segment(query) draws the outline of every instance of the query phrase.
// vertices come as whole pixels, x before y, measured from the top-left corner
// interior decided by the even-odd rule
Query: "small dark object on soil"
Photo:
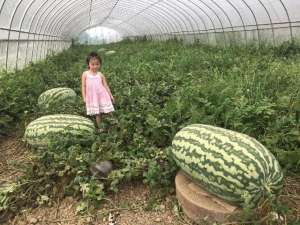
[[[94,163],[90,166],[90,170],[93,175],[96,176],[107,177],[110,172],[111,172],[112,168],[113,167],[112,162],[108,161],[102,161],[100,162]]]

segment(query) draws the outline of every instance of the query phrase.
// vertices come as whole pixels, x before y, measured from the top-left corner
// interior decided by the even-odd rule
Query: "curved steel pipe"
[[[244,32],[244,38],[247,46],[247,39],[246,26],[242,16],[238,9],[236,7],[231,1],[232,0],[225,0],[229,5],[230,3],[230,5],[238,15],[242,23],[243,28]]]
[[[162,11],[164,11],[164,14],[161,14],[155,10],[153,10],[154,13],[158,13],[160,15],[165,17],[163,17],[164,19],[167,18],[165,14],[172,16],[172,14],[170,14],[167,10],[166,12],[164,8]],[[125,21],[130,20],[128,19],[124,21],[121,23],[127,22]],[[168,22],[169,22],[169,20],[165,20]],[[139,14],[138,12],[137,14]]]
[[[74,26],[73,26],[68,30],[65,32],[72,33],[73,31],[73,29]],[[61,32],[62,29],[61,26],[59,31],[56,31],[58,32],[56,33]],[[64,25],[65,26],[70,27],[70,26],[69,22],[68,24]],[[83,29],[78,32],[79,33],[80,33],[85,29]],[[160,29],[158,25],[155,26],[159,29]],[[77,28],[78,28],[78,24],[77,24]],[[93,27],[95,25],[94,23]],[[80,24],[79,28],[81,26]],[[76,27],[74,28],[75,30]],[[98,26],[98,23],[97,24]]]
[[[287,9],[285,5],[282,1],[283,0],[279,0],[279,1],[283,7],[284,10],[286,14],[289,25],[290,33],[290,38],[292,42],[294,38],[293,37],[292,23],[291,22],[290,16]]]
[[[72,27],[66,32],[71,33],[73,32],[73,27]],[[155,25],[160,31],[160,26],[159,26],[155,23],[151,21],[153,20],[150,20],[151,22],[155,24]],[[80,33],[84,30],[86,30],[86,28],[81,30],[77,33]],[[98,23],[94,24],[93,27],[96,27],[94,26],[99,24]],[[79,28],[81,26],[80,24]],[[78,23],[77,26],[78,28]],[[68,24],[67,26],[69,27]],[[89,26],[88,28],[90,28]],[[60,32],[59,30],[58,32]],[[100,25],[100,22],[99,23]]]
[[[248,9],[252,15],[255,21],[255,24],[257,32],[257,37],[259,42],[259,46],[261,42],[261,38],[259,29],[258,25],[257,18],[254,12],[250,6],[245,0],[241,0],[244,4],[244,6],[245,4],[247,9],[248,7]]]

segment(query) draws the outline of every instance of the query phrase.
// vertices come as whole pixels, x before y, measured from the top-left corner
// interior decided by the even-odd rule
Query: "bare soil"
[[[67,225],[102,224],[109,225],[108,218],[109,213],[112,213],[115,217],[117,225],[145,225],[162,224],[166,225],[191,224],[187,219],[176,215],[173,209],[174,201],[173,195],[168,197],[154,206],[148,211],[146,210],[148,206],[149,198],[151,198],[149,189],[145,185],[136,183],[134,184],[127,184],[122,186],[119,192],[108,197],[106,201],[100,209],[93,215],[76,215],[76,208],[78,201],[71,197],[67,197],[60,201],[56,201],[52,207],[41,207],[34,209],[29,209],[25,210],[19,215],[12,219],[8,224],[14,224],[25,225],[29,224],[44,225],[52,224]]]
[[[2,137],[0,140],[0,155],[1,153],[0,160],[0,185],[5,183],[9,183],[13,181],[19,176],[22,174],[21,172],[12,166],[13,162],[16,161],[20,162],[30,160],[28,159],[29,155],[25,153],[27,153],[28,152],[26,148],[20,139],[16,137]]]
[[[107,196],[102,205],[95,213],[91,214],[77,215],[76,211],[79,201],[72,197],[66,197],[62,199],[53,200],[51,206],[42,206],[32,209],[28,208],[23,210],[17,215],[4,224],[11,225],[28,225],[32,224],[41,225],[87,225],[97,224],[102,225],[109,225],[108,217],[111,212],[116,218],[116,225],[187,225],[193,225],[192,221],[185,217],[178,207],[175,193],[170,194],[163,199],[157,197],[157,193],[150,190],[145,184],[135,182],[124,184],[119,187],[119,192]],[[15,181],[18,176],[22,175],[22,172],[12,166],[13,161],[28,163],[31,161],[31,153],[22,142],[19,138],[15,137],[0,138],[0,186]],[[297,218],[300,220],[300,176],[294,176],[285,178],[285,185],[281,199],[289,205],[291,215],[286,214],[277,224],[287,224],[287,219],[290,215]],[[268,218],[269,208],[262,205],[260,210],[262,219]],[[233,223],[237,225],[242,223]]]
[[[116,225],[145,225],[162,224],[166,225],[189,224],[193,224],[177,210],[177,201],[174,193],[163,199],[157,197],[155,193],[151,192],[147,186],[142,183],[133,182],[121,185],[118,192],[107,196],[99,210],[92,215],[76,215],[76,208],[79,201],[72,197],[67,197],[61,200],[58,199],[53,201],[51,206],[42,206],[32,209],[23,209],[20,213],[5,224],[12,225],[26,225],[30,224],[43,225],[53,224],[64,225],[73,225],[96,224],[109,225],[108,217],[110,213],[115,216]],[[30,162],[30,152],[18,137],[8,137],[0,140],[0,184],[13,182],[19,176],[23,174],[11,165],[12,161]]]

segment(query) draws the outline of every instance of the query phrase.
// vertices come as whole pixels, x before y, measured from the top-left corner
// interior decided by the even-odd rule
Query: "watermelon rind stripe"
[[[253,178],[257,178],[261,175],[259,174],[258,174],[256,169],[253,163],[257,163],[257,166],[260,167],[262,172],[265,171],[261,165],[254,160],[248,160],[251,159],[255,159],[253,155],[251,155],[246,152],[244,152],[242,148],[238,145],[236,143],[230,142],[226,140],[222,140],[222,143],[229,143],[233,146],[231,147],[230,148],[230,156],[227,151],[221,148],[219,148],[215,145],[211,144],[207,139],[201,138],[200,134],[193,130],[186,130],[177,135],[176,135],[173,141],[176,146],[176,140],[180,137],[192,138],[205,146],[204,149],[209,149],[215,153],[223,154],[223,158],[224,157],[226,161],[240,165],[244,167],[245,167],[247,162],[242,162],[243,156],[246,156],[250,158],[247,160],[251,162],[250,166],[252,167],[253,173]],[[219,140],[220,141],[217,136],[212,133],[210,133],[211,137],[215,140]],[[243,168],[244,171],[249,171],[249,169],[247,168]],[[264,173],[260,174],[265,178],[266,177]],[[197,145],[194,147],[197,148]],[[248,177],[249,179],[252,177]],[[184,142],[183,145],[185,144]]]
[[[172,142],[172,152],[175,162],[198,183],[205,189],[221,198],[233,203],[241,204],[245,203],[250,204],[252,208],[263,197],[269,194],[273,194],[280,191],[283,185],[283,174],[280,165],[272,153],[259,142],[250,136],[222,128],[201,124],[192,124],[180,130],[175,136]]]
[[[177,146],[178,149],[184,150],[189,147],[189,151],[184,151],[189,153],[185,153],[186,157],[192,157],[194,156],[202,161],[209,161],[215,165],[217,164],[226,171],[226,175],[230,176],[234,180],[238,179],[241,183],[245,175],[247,173],[248,169],[244,168],[238,164],[234,164],[235,167],[232,166],[232,162],[235,160],[238,161],[238,158],[234,156],[231,156],[232,160],[231,162],[225,161],[224,158],[220,152],[205,151],[205,145],[200,144],[195,141],[196,140],[181,138],[177,137],[174,141],[174,146],[175,150]],[[179,150],[174,152],[175,156],[178,152],[182,153],[183,152]],[[255,177],[250,177],[250,176],[247,178],[251,179],[255,179]],[[212,156],[208,159],[203,159],[207,157],[208,156]],[[200,151],[199,148],[203,152],[198,152]],[[180,140],[181,142],[178,141]],[[219,157],[216,156],[218,155]]]
[[[208,133],[213,136],[217,136],[217,134],[220,134],[224,140],[222,140],[222,143],[230,143],[232,146],[232,151],[235,151],[234,154],[238,154],[242,155],[244,154],[248,157],[254,161],[255,161],[258,156],[260,159],[256,161],[263,162],[262,166],[261,164],[260,166],[262,171],[266,171],[268,175],[270,162],[266,161],[264,155],[269,155],[265,148],[260,149],[262,150],[262,151],[267,153],[268,154],[264,154],[260,151],[256,151],[256,146],[253,146],[253,141],[255,141],[255,139],[249,139],[247,135],[241,134],[236,133],[238,132],[231,131],[225,132],[228,131],[222,128],[216,128],[209,126],[205,126],[201,127],[197,126],[191,126],[192,128],[200,132]],[[242,150],[246,148],[247,150],[253,150],[251,151],[244,151]],[[245,148],[241,148],[242,146],[243,144]],[[244,142],[247,140],[249,142]]]
[[[64,138],[66,137],[71,138],[75,138],[74,140],[80,141],[85,141],[89,139],[89,137],[94,137],[95,131],[95,127],[93,122],[89,119],[81,116],[66,114],[55,114],[41,117],[31,122],[26,128],[24,136],[24,140],[29,144],[36,147],[43,146],[48,146],[49,142],[52,137],[60,137]]]
[[[54,88],[44,92],[39,96],[38,101],[38,105],[41,107],[48,108],[50,105],[60,101],[69,99],[77,97],[76,96],[76,94],[74,90],[70,88]]]

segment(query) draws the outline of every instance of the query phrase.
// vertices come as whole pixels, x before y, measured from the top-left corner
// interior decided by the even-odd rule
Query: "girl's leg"
[[[96,115],[96,119],[97,127],[100,128],[101,120],[101,114],[97,114],[99,115]]]

